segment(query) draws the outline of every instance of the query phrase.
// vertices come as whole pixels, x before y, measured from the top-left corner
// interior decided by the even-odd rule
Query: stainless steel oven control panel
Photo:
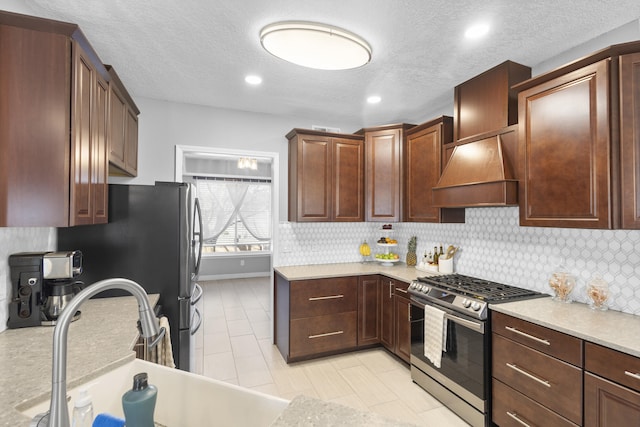
[[[413,281],[408,288],[409,293],[418,299],[429,301],[441,306],[448,307],[472,317],[483,320],[487,318],[488,303],[477,298],[468,297],[437,288],[418,281]]]

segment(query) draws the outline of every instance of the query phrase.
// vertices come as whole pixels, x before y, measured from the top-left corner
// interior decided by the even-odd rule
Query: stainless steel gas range
[[[411,283],[409,289],[411,304],[411,379],[474,427],[491,426],[491,399],[490,320],[488,305],[492,304],[548,296],[538,292],[458,274],[422,277]],[[437,342],[435,356],[429,347],[433,344],[432,328],[442,328],[442,342]]]

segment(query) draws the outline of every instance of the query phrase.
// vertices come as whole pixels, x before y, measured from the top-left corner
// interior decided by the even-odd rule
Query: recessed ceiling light
[[[471,39],[476,39],[481,37],[487,34],[489,30],[489,26],[488,24],[480,23],[482,24],[477,24],[470,27],[465,31],[465,37]]]
[[[262,83],[262,79],[260,76],[254,75],[249,75],[245,77],[245,82],[252,85],[258,85]]]
[[[376,104],[380,102],[381,102],[381,97],[376,95],[372,95],[374,96],[370,96],[367,98],[367,102],[371,104]]]
[[[367,42],[358,36],[348,31],[332,26],[310,22],[294,22],[288,21],[267,25],[260,33],[260,41],[265,50],[277,57],[298,65],[310,68],[325,70],[340,70],[356,68],[367,64],[371,59],[371,48]]]

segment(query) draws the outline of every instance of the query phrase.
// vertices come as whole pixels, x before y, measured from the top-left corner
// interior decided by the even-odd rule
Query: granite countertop
[[[321,278],[378,274],[406,282],[410,282],[418,277],[430,275],[436,275],[439,273],[435,273],[418,270],[414,267],[410,267],[401,262],[389,267],[386,267],[377,262],[368,262],[364,263],[353,263],[321,264],[297,266],[276,267],[274,270],[288,281]]]
[[[138,333],[136,323],[138,319],[138,308],[136,299],[132,296],[92,299],[80,306],[81,318],[70,325],[68,336],[67,375],[67,388],[72,388],[128,362],[134,359],[135,355],[132,349],[138,338]],[[28,425],[29,419],[16,410],[16,406],[27,408],[49,399],[51,390],[52,342],[54,328],[45,326],[6,330],[0,333],[0,426],[11,426]],[[153,307],[159,299],[158,294],[149,295],[150,302]]]
[[[367,412],[354,409],[334,403],[324,401],[301,395],[293,399],[290,404],[278,418],[274,422],[270,427],[303,427],[345,426],[364,427],[410,427],[415,425],[390,420],[372,412]]]
[[[490,309],[558,331],[635,356],[640,358],[640,316],[610,310],[606,311],[591,310],[587,304],[573,302],[569,304],[554,301],[551,297],[499,304],[491,304]]]

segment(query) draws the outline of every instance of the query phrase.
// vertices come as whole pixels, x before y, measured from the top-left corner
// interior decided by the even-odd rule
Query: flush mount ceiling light
[[[277,57],[298,65],[310,68],[325,70],[340,70],[356,68],[367,64],[371,59],[371,48],[368,43],[358,36],[345,30],[333,26],[310,22],[293,22],[289,21],[271,24],[263,28],[260,33],[260,41],[265,50]]]
[[[372,95],[367,98],[367,102],[371,104],[376,104],[381,102],[381,97],[376,95]]]

